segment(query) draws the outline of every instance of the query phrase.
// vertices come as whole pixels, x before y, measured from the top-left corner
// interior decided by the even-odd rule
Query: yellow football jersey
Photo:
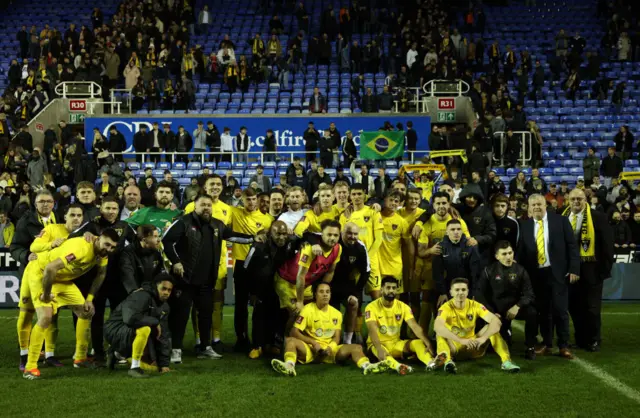
[[[410,227],[414,227],[413,226],[418,219],[425,211],[425,209],[418,208],[412,213],[408,213],[406,208],[402,208],[398,210],[398,214],[405,220]]]
[[[422,189],[422,196],[424,200],[430,201],[433,193],[434,181],[430,181],[422,182],[419,181],[415,183],[418,188]]]
[[[340,215],[346,210],[346,206],[345,208],[341,208],[337,203],[332,206],[338,213],[338,215]]]
[[[324,347],[328,346],[333,340],[335,334],[341,332],[342,322],[342,313],[328,304],[324,311],[319,309],[315,302],[305,305],[294,323],[294,327],[301,331],[305,335],[312,338],[320,343]]]
[[[400,340],[400,333],[403,322],[414,318],[411,310],[407,304],[395,299],[392,306],[388,308],[383,305],[384,298],[381,297],[368,304],[365,310],[365,322],[376,322],[378,327],[378,334],[381,343],[395,342]],[[366,343],[371,344],[371,339],[369,336]]]
[[[268,214],[264,214],[258,210],[250,212],[241,207],[231,207],[231,223],[234,232],[242,233],[250,235],[255,235],[260,231],[269,229],[273,220]],[[236,244],[234,243],[232,247],[232,256],[234,260],[245,260],[251,245],[247,244]]]
[[[431,247],[442,240],[446,234],[446,224],[453,218],[449,213],[444,221],[439,221],[435,215],[431,216],[428,222],[423,225],[423,229],[419,239],[419,244],[427,244]],[[468,228],[464,220],[459,219],[462,229],[463,234],[467,237],[470,237]]]
[[[340,216],[340,223],[343,227],[348,222],[354,222],[360,229],[359,234],[359,238],[365,245],[365,246],[369,252],[374,241],[375,231],[384,229],[381,215],[369,206],[365,206],[359,210],[352,213],[349,219],[347,219],[344,213]]]
[[[94,249],[94,244],[86,241],[84,237],[80,237],[70,239],[57,248],[39,255],[38,259],[33,261],[37,263],[41,274],[48,264],[57,259],[61,259],[65,267],[57,272],[55,282],[71,281],[74,280],[87,272],[97,264],[100,266],[106,266],[108,262],[108,257],[101,258],[96,255]]]
[[[487,319],[490,313],[485,306],[475,300],[467,299],[465,303],[465,307],[462,309],[455,308],[455,300],[450,300],[439,308],[437,315],[438,318],[442,318],[445,322],[448,329],[461,338],[473,338],[475,334],[476,321],[478,317],[483,319]]]
[[[394,213],[393,215],[386,217],[382,217],[384,230],[383,235],[383,239],[379,251],[379,258],[381,261],[379,264],[381,277],[389,275],[401,280],[403,275],[402,244],[402,239],[411,239],[409,224],[398,214]]]
[[[30,252],[35,253],[39,253],[51,250],[51,243],[57,239],[66,239],[70,234],[67,230],[64,224],[49,224],[43,228],[41,232],[37,235],[30,247]]]
[[[312,210],[308,210],[300,220],[294,229],[294,233],[298,236],[302,237],[305,232],[316,233],[320,233],[321,229],[320,224],[326,220],[339,220],[341,213],[334,205],[329,212],[323,212],[319,215],[316,215]]]

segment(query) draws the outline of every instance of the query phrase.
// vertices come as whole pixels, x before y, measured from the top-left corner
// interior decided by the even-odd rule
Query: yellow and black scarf
[[[235,67],[231,65],[229,65],[227,69],[227,74],[226,72],[227,77],[232,77],[237,76],[237,72]]]
[[[36,211],[38,219],[38,222],[44,226],[42,227],[46,227],[48,225],[55,224],[57,223],[56,220],[54,212],[52,211],[47,221],[45,222],[39,213]]]
[[[590,207],[587,203],[583,212],[583,217],[581,227],[579,243],[581,260],[584,262],[596,261],[595,250],[595,231]],[[570,217],[571,213],[570,207],[564,211],[563,216]]]
[[[254,55],[258,53],[261,53],[264,49],[264,44],[262,40],[254,39],[253,45],[252,48],[252,52]]]
[[[28,88],[33,88],[34,84],[34,76],[28,76],[27,79],[26,83]]]
[[[0,135],[4,135],[5,131],[4,130],[4,125],[2,121],[0,121]]]
[[[21,109],[21,120],[24,121],[28,119],[28,109],[27,105],[23,105]]]

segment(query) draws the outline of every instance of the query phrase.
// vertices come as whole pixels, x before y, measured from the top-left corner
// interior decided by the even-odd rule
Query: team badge
[[[397,230],[398,226],[399,225],[394,224],[392,225],[392,229],[393,231]]]
[[[463,258],[467,258],[469,255],[469,253],[467,252],[461,252],[461,257]]]
[[[396,314],[395,317],[396,321],[400,321],[402,316],[400,315],[402,314]]]
[[[308,262],[308,255],[304,254],[304,256],[303,254],[300,261],[304,263]]]
[[[22,303],[24,304],[28,303],[30,298],[29,297],[25,297],[23,298],[22,299]]]
[[[302,317],[304,316],[298,316],[297,320],[296,318],[296,323],[299,324],[301,324],[302,323],[304,318]]]
[[[495,276],[495,280],[498,281],[502,280],[501,279],[501,277],[502,276],[499,275]]]
[[[509,280],[514,281],[516,280],[517,275],[515,273],[511,273],[510,275],[509,273]]]
[[[262,224],[260,223],[256,223],[256,227],[259,228],[261,228]]]
[[[510,228],[506,227],[504,229],[503,227],[503,232],[505,235],[510,234],[508,233],[512,230]]]
[[[306,220],[306,215],[304,216],[300,219],[300,222],[305,222]]]
[[[118,235],[120,238],[123,234],[124,230],[121,228],[116,228],[115,231]]]
[[[485,311],[487,310],[485,306],[483,305],[482,304],[481,308],[484,312]]]
[[[475,224],[479,225],[481,221],[481,217],[474,217],[473,220]]]
[[[153,263],[152,263],[154,270],[158,265],[158,261],[153,261]]]
[[[214,229],[214,236],[217,238],[219,234],[219,233],[218,229]]]
[[[69,254],[64,258],[68,261],[66,262],[74,262],[72,261],[76,260],[76,256],[72,253],[70,254]]]
[[[349,262],[352,264],[356,261],[356,257],[354,256],[350,256],[349,258]]]
[[[337,325],[338,321],[338,319],[334,318],[333,321],[334,325]]]
[[[369,222],[370,218],[371,217],[365,216],[364,218],[364,222]]]
[[[466,316],[469,321],[472,321],[473,319],[473,315],[471,314],[469,314]]]
[[[227,210],[224,210],[223,208],[222,213],[224,216],[227,216]]]
[[[370,311],[366,311],[365,314],[365,319],[370,319]]]
[[[584,239],[586,240],[582,240],[581,244],[584,251],[587,252],[590,244],[590,240],[588,239]]]

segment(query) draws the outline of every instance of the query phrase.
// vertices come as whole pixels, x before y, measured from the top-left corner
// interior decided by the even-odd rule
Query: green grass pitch
[[[125,368],[116,371],[75,369],[71,368],[74,338],[70,312],[61,313],[58,353],[66,367],[58,369],[41,368],[43,379],[36,381],[22,380],[18,367],[17,341],[15,325],[17,310],[0,310],[0,417],[305,417],[332,416],[401,417],[435,416],[444,417],[640,417],[640,304],[624,303],[606,303],[603,309],[603,351],[599,353],[574,352],[582,362],[564,360],[557,357],[540,357],[534,362],[525,362],[522,351],[523,333],[514,329],[513,360],[523,368],[520,374],[508,375],[501,371],[499,358],[493,352],[481,360],[458,363],[458,376],[445,375],[442,370],[428,375],[418,363],[414,374],[402,377],[391,373],[364,377],[354,365],[341,366],[321,365],[298,366],[296,379],[277,375],[270,367],[267,359],[253,360],[230,352],[230,345],[234,342],[232,308],[226,308],[224,317],[226,351],[222,360],[198,360],[192,355],[193,335],[188,331],[182,365],[176,365],[174,373],[143,380],[128,378]]]

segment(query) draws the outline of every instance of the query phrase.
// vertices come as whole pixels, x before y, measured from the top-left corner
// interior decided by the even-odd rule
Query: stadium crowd
[[[141,377],[147,364],[164,372],[182,361],[183,339],[190,316],[197,331],[197,358],[221,359],[222,311],[227,274],[227,243],[231,243],[235,294],[235,349],[254,358],[281,353],[271,364],[282,374],[295,375],[295,363],[354,361],[367,374],[392,369],[404,375],[413,369],[404,361],[413,355],[430,370],[457,371],[453,358],[483,355],[490,343],[507,371],[520,370],[510,358],[511,319],[525,319],[525,357],[551,354],[555,328],[560,356],[570,359],[569,314],[575,326],[575,346],[592,352],[600,349],[600,303],[603,279],[609,278],[614,248],[640,243],[640,216],[636,214],[636,186],[617,178],[637,145],[628,127],[622,127],[606,157],[600,159],[593,148],[584,159],[584,176],[571,191],[567,182],[547,185],[540,174],[543,139],[535,123],[527,119],[522,102],[536,94],[548,76],[557,81],[565,71],[568,95],[577,91],[585,48],[579,36],[558,35],[554,70],[548,75],[526,55],[495,44],[484,46],[482,7],[471,7],[458,30],[455,16],[440,2],[409,3],[402,13],[369,10],[356,4],[346,11],[328,9],[322,20],[322,37],[312,37],[306,57],[299,52],[305,24],[304,4],[295,9],[302,31],[285,47],[256,37],[252,42],[252,56],[235,59],[233,40],[228,39],[208,56],[188,39],[214,19],[206,8],[196,15],[190,2],[124,2],[109,26],[96,8],[91,29],[71,26],[62,37],[53,27],[20,31],[22,68],[16,60],[9,73],[10,88],[3,96],[4,116],[0,117],[0,238],[23,269],[18,330],[21,369],[27,379],[39,378],[38,361],[44,344],[44,363],[62,366],[55,353],[58,308],[69,307],[77,317],[75,367],[113,366],[118,356],[131,357],[131,376]],[[159,180],[149,168],[137,179],[121,158],[127,143],[117,129],[85,139],[64,122],[47,129],[42,149],[35,147],[25,123],[54,96],[52,88],[61,80],[91,80],[103,85],[105,93],[122,82],[134,92],[134,110],[141,108],[190,109],[195,99],[194,80],[223,80],[229,91],[267,80],[284,82],[280,74],[330,62],[332,39],[340,41],[339,65],[356,75],[350,90],[363,112],[388,111],[394,99],[405,105],[411,100],[407,89],[434,79],[463,79],[473,86],[470,96],[481,122],[475,130],[435,126],[429,136],[430,150],[468,149],[468,163],[445,157],[448,179],[437,183],[434,172],[390,178],[383,166],[375,168],[359,161],[348,131],[344,143],[336,125],[305,132],[306,159],[294,158],[282,177],[270,178],[259,164],[247,188],[229,171],[222,177],[205,168],[183,188],[167,169]],[[220,132],[212,122],[194,127],[158,127],[136,133],[133,144],[138,156],[150,151],[213,151],[213,162],[228,162],[232,154],[242,160],[247,132]],[[611,20],[607,46],[624,61],[637,55],[619,15]],[[383,36],[363,47],[350,42],[351,32],[394,33],[388,55],[381,55]],[[389,74],[384,90],[376,96],[365,90],[360,73],[379,71]],[[519,165],[522,131],[530,131],[533,139],[532,171]],[[524,169],[506,184],[494,168],[504,153],[508,166]],[[308,111],[325,112],[323,92],[314,91]],[[624,85],[619,85],[610,100],[620,107]],[[608,81],[599,84],[600,100],[608,100]],[[406,130],[408,152],[415,149],[414,134]],[[276,34],[283,30],[276,15],[269,26]],[[507,132],[505,147],[495,140],[495,132]],[[265,141],[264,151],[278,151],[275,142]],[[253,306],[252,331],[248,329],[248,304]],[[8,121],[20,131],[11,141]],[[373,299],[362,312],[363,292]],[[509,92],[508,81],[517,81],[517,92]],[[86,152],[85,141],[93,141],[91,155]],[[407,16],[416,16],[420,24],[412,24]],[[389,87],[399,89],[391,101]],[[335,166],[335,178],[324,171]],[[486,53],[491,66],[482,68]],[[589,74],[600,80],[599,68]],[[105,320],[106,301],[112,310]]]

